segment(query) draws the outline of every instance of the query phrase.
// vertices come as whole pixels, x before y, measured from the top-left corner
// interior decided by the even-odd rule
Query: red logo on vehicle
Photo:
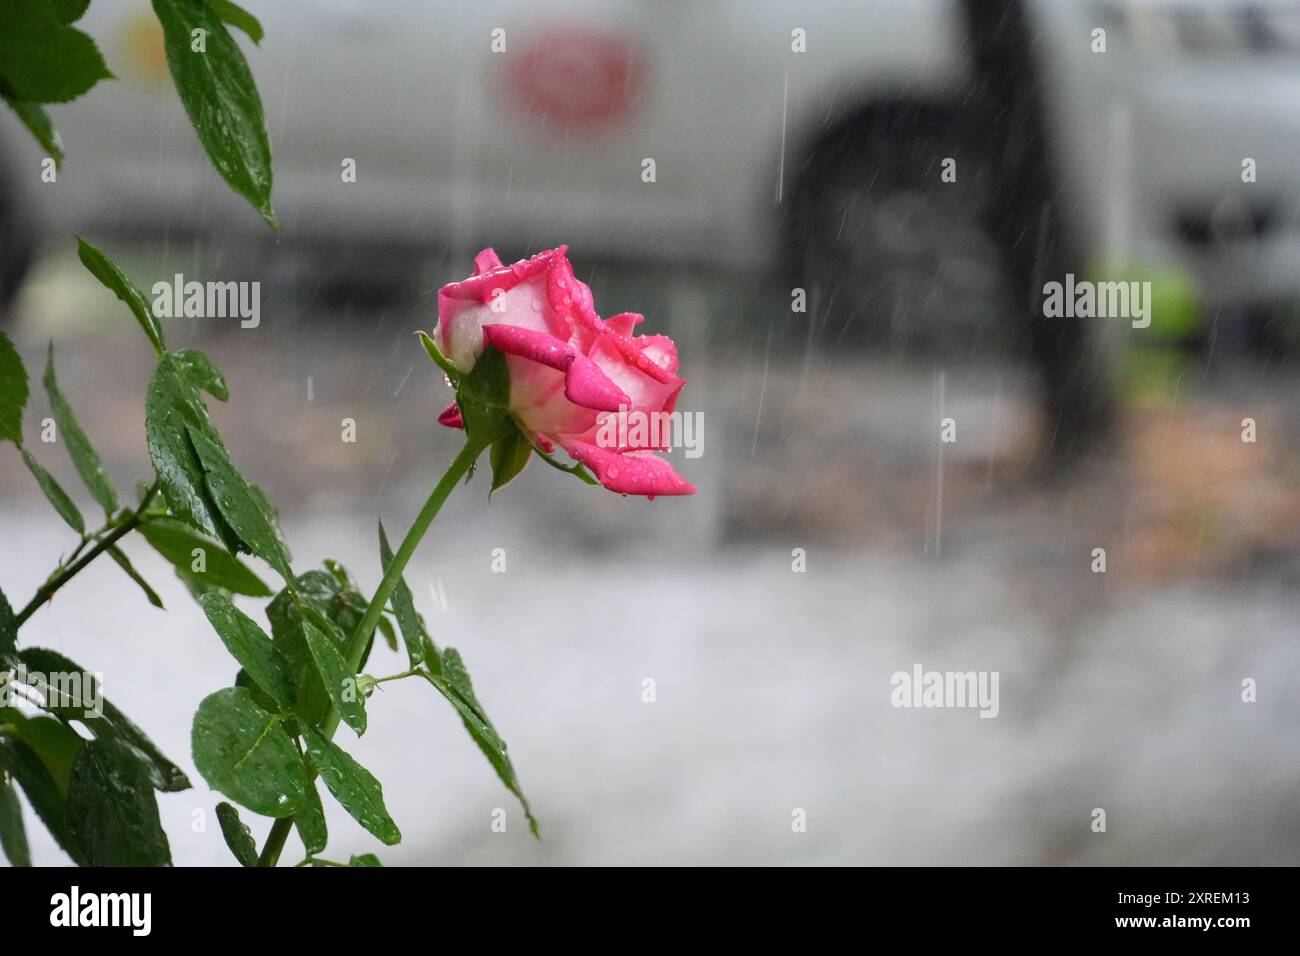
[[[556,125],[592,127],[611,124],[627,115],[641,93],[644,70],[643,60],[632,41],[620,35],[587,27],[566,26],[549,28],[532,39],[510,66],[508,83],[513,96],[524,109]]]

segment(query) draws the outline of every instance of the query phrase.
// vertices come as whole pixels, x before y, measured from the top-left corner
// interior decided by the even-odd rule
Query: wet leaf
[[[0,736],[0,771],[6,772],[20,786],[37,815],[58,844],[79,865],[85,865],[86,858],[70,827],[63,796],[49,771],[35,752],[21,740]]]
[[[161,354],[165,348],[161,326],[153,315],[146,297],[106,254],[77,236],[79,258],[84,266],[105,286],[127,305],[150,341],[156,353]]]
[[[304,622],[309,621],[332,640],[342,654],[348,637],[360,622],[367,605],[366,599],[358,593],[343,589],[333,574],[313,569],[301,575],[295,581],[296,597],[285,588],[267,606],[266,613],[271,625],[273,640],[293,665],[296,684],[299,690],[298,713],[313,723],[319,723],[330,703],[315,662],[306,641]]]
[[[332,794],[356,821],[387,845],[393,845],[401,841],[401,833],[389,815],[383,800],[382,786],[369,772],[338,746],[329,741],[314,728],[304,726],[302,730],[308,749],[309,758]]]
[[[47,112],[40,104],[16,100],[1,91],[0,96],[18,117],[48,156],[54,159],[56,168],[61,168],[65,157],[61,139]]]
[[[82,687],[82,700],[55,702],[48,707],[63,719],[80,721],[97,737],[112,738],[135,752],[145,766],[156,789],[166,792],[174,792],[188,789],[191,785],[182,770],[164,756],[142,730],[101,693],[97,683],[90,694]],[[19,650],[19,657],[30,672],[88,675],[89,671],[59,653],[45,648],[33,647]],[[100,716],[87,718],[85,712],[94,701],[97,696]]]
[[[485,447],[516,428],[509,417],[509,376],[505,353],[489,346],[482,352],[470,373],[462,377],[457,388],[457,401],[469,440]]]
[[[396,616],[412,668],[422,662],[425,656],[421,636],[421,623],[414,606],[413,595],[403,577],[399,577],[390,599],[391,606]],[[381,562],[381,570],[386,573],[393,559],[393,554],[381,519],[378,527]]]
[[[86,742],[81,749],[72,770],[67,799],[67,815],[70,827],[82,850],[87,865],[136,867],[171,865],[169,843],[160,823],[156,797],[147,771],[135,753],[113,740],[97,739]]]
[[[100,458],[81,426],[73,410],[59,388],[55,373],[53,343],[49,343],[47,363],[43,378],[43,382],[58,431],[78,473],[92,495],[110,518],[119,505],[117,496]]]
[[[327,844],[328,834],[325,816],[319,795],[314,782],[308,785],[305,803],[293,819],[308,856],[323,852]]]
[[[5,666],[15,648],[18,628],[16,618],[12,608],[2,590],[0,590],[0,669]]]
[[[207,484],[205,471],[189,437],[189,428],[211,429],[207,411],[184,366],[172,354],[164,354],[160,358],[146,394],[146,437],[151,460],[161,485],[162,494],[172,515],[195,528],[237,547],[238,541],[217,508]]]
[[[69,24],[79,19],[85,12],[89,5],[90,0],[51,0],[55,17],[60,23]]]
[[[192,733],[192,752],[196,767],[211,786],[255,813],[278,818],[288,817],[298,812],[306,798],[307,775],[298,750],[282,725],[282,718],[268,713],[257,706],[248,690],[241,688],[226,688],[210,695],[202,701],[195,715]]]
[[[491,492],[501,488],[521,472],[527,464],[532,450],[531,446],[517,426],[512,425],[508,432],[493,443],[490,449],[489,457],[492,471]]]
[[[31,860],[20,803],[15,786],[5,773],[0,773],[0,845],[11,865],[15,867],[31,867]]]
[[[161,518],[148,521],[139,529],[140,533],[155,550],[186,576],[200,580],[210,587],[248,596],[261,597],[271,596],[272,591],[253,571],[216,541],[173,519]],[[203,571],[195,570],[196,561],[201,558]]]
[[[189,435],[193,448],[202,464],[211,496],[224,520],[249,550],[269,563],[288,582],[294,580],[288,557],[273,521],[264,509],[261,497],[257,495],[231,461],[223,445],[210,428],[188,427]]]
[[[229,803],[219,802],[216,808],[216,815],[225,842],[238,862],[245,867],[257,867],[259,858],[258,851],[250,830],[241,820],[237,809]]]
[[[149,602],[155,607],[163,609],[164,605],[160,597],[148,582],[139,573],[124,552],[115,545],[108,548],[107,552],[114,561],[140,588]]]
[[[12,342],[4,332],[0,330],[0,439],[22,444],[22,421],[24,408],[29,395],[28,379],[25,368]]]
[[[181,349],[172,354],[180,366],[185,376],[195,388],[204,390],[219,400],[225,402],[229,397],[229,389],[225,377],[206,354],[196,349]]]
[[[86,92],[100,80],[113,77],[94,42],[87,34],[66,25],[56,14],[55,8],[46,0],[7,0],[4,14],[5,28],[0,34],[0,74],[9,93],[17,100],[38,103],[67,102]]]
[[[441,675],[427,674],[423,675],[453,706],[461,716],[466,728],[494,769],[502,782],[520,801],[533,835],[540,838],[540,828],[523,793],[512,764],[507,754],[507,746],[495,729],[476,697],[469,675],[457,649],[447,648],[441,652]]]
[[[63,520],[79,534],[85,534],[85,525],[83,517],[75,504],[49,472],[45,470],[27,449],[23,448],[20,453],[29,471],[34,477],[46,498]]]
[[[200,597],[198,601],[212,625],[233,657],[238,661],[251,679],[285,712],[291,712],[295,706],[297,697],[290,664],[278,650],[268,635],[249,617],[233,606],[224,596],[210,592]]]
[[[28,716],[14,708],[0,708],[0,724],[8,725],[9,735],[23,742],[35,753],[51,776],[61,796],[66,796],[67,789],[73,764],[84,740],[67,725],[55,717],[43,715]]]
[[[363,699],[357,688],[356,674],[349,670],[343,657],[333,640],[310,622],[304,622],[304,636],[326,692],[343,719],[359,736],[365,733],[366,725],[366,713]]]
[[[192,125],[215,168],[232,189],[250,202],[273,228],[279,228],[271,207],[272,161],[260,97],[244,55],[212,8],[192,0],[153,0],[154,10],[163,27],[167,59],[176,86]],[[204,30],[206,50],[198,53],[192,49],[192,35],[194,30]]]
[[[253,14],[229,0],[204,0],[205,4],[224,22],[241,30],[256,44],[260,44],[264,34],[261,24]]]

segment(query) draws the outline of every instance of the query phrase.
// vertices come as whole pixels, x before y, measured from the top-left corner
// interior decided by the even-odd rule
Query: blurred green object
[[[1182,343],[1198,337],[1204,330],[1204,311],[1199,286],[1192,274],[1175,266],[1145,266],[1135,260],[1100,259],[1088,269],[1088,277],[1095,282],[1116,281],[1150,283],[1150,327],[1134,330],[1129,343],[1137,347]]]
[[[1185,270],[1172,266],[1144,266],[1136,260],[1100,259],[1089,268],[1088,275],[1094,282],[1115,281],[1150,283],[1147,304],[1151,324],[1145,328],[1126,328],[1125,347],[1118,362],[1116,379],[1121,402],[1128,406],[1172,404],[1177,398],[1184,374],[1192,365],[1185,346],[1202,336],[1205,329],[1205,317],[1201,294],[1194,276]]]

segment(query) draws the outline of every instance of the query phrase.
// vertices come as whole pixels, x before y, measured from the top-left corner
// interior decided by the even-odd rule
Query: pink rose
[[[433,341],[456,369],[467,375],[488,345],[507,354],[510,414],[532,445],[549,454],[557,445],[593,471],[600,484],[615,492],[648,496],[693,494],[696,490],[650,447],[613,447],[607,436],[644,433],[644,429],[601,427],[611,415],[645,416],[672,413],[685,381],[676,374],[678,363],[675,344],[666,335],[635,336],[632,329],[644,319],[640,314],[622,313],[604,321],[596,314],[591,289],[575,277],[564,246],[505,267],[490,247],[475,257],[476,272],[470,278],[444,286],[438,293],[439,324]],[[438,417],[441,424],[464,427],[455,402]]]

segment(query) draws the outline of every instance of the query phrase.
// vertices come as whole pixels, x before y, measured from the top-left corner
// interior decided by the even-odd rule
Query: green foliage
[[[263,39],[263,28],[255,16],[230,0],[154,0],[155,13],[163,28],[168,61],[183,105],[213,166],[235,192],[247,199],[274,228],[277,224],[270,203],[272,173],[270,150],[260,98],[243,54],[222,23],[227,23],[243,31],[257,44]],[[70,25],[83,16],[90,0],[5,0],[4,30],[0,32],[0,95],[50,157],[61,166],[65,157],[61,140],[42,104],[69,102],[112,75],[92,38]],[[203,30],[202,51],[194,50],[193,30]]]
[[[71,827],[64,794],[59,788],[50,772],[35,751],[22,740],[8,737],[0,737],[0,772],[6,773],[22,790],[36,814],[61,848],[79,865],[87,865],[87,859]]]
[[[15,867],[28,867],[32,865],[21,808],[16,787],[6,774],[0,773],[0,845],[11,865]]]
[[[212,625],[233,657],[239,662],[252,681],[284,712],[292,712],[298,702],[291,666],[262,629],[250,618],[234,607],[225,597],[215,593],[200,596],[199,602]]]
[[[0,98],[4,100],[46,153],[55,161],[56,168],[61,168],[65,156],[62,141],[47,112],[40,104],[14,100],[1,89]]]
[[[251,13],[229,0],[204,0],[205,4],[224,22],[241,30],[256,44],[260,44],[264,34],[261,24]]]
[[[117,542],[136,529],[177,571],[240,669],[234,686],[215,691],[198,704],[191,730],[192,758],[206,782],[238,805],[276,821],[261,855],[236,806],[222,801],[215,809],[223,838],[241,866],[275,865],[288,828],[296,826],[311,865],[343,865],[318,858],[329,838],[316,775],[352,817],[386,845],[401,841],[377,779],[331,739],[340,720],[362,735],[367,727],[366,692],[381,680],[422,677],[448,699],[506,787],[520,799],[534,834],[539,832],[502,741],[478,700],[458,651],[436,649],[400,571],[451,487],[471,471],[478,454],[490,447],[493,492],[519,474],[535,450],[509,415],[509,380],[505,354],[488,348],[468,375],[455,370],[426,335],[421,341],[455,386],[469,442],[437,487],[395,557],[382,524],[378,531],[383,582],[370,601],[338,563],[295,576],[273,505],[235,466],[208,412],[204,395],[226,402],[230,384],[207,356],[193,348],[172,351],[145,295],[106,253],[78,237],[78,254],[85,267],[126,305],[158,358],[145,397],[145,437],[156,480],[126,509],[58,379],[51,345],[42,379],[55,422],[76,472],[107,520],[102,528],[90,531],[76,503],[22,442],[22,421],[29,394],[29,377],[12,342],[0,332],[0,440],[13,442],[53,508],[78,535],[72,550],[17,614],[0,592],[0,669],[22,663],[23,682],[43,711],[38,716],[0,707],[0,844],[15,866],[31,863],[18,789],[60,846],[80,865],[169,865],[171,848],[161,827],[156,794],[189,788],[186,775],[108,700],[87,670],[52,650],[18,647],[19,627],[92,559],[106,553],[158,608],[163,603]],[[264,33],[256,17],[230,0],[152,0],[180,98],[215,169],[273,228],[271,155],[260,98],[243,54],[225,25],[234,26],[258,45]],[[70,100],[110,75],[92,40],[72,25],[85,13],[90,0],[8,0],[0,42],[0,94],[55,161],[64,159],[57,132],[41,104]],[[396,652],[399,629],[410,670],[382,679],[363,674],[378,632]],[[270,635],[230,600],[235,594],[265,599]],[[258,556],[284,579],[276,595],[239,557],[242,552]],[[40,675],[81,674],[80,693]],[[374,854],[352,855],[347,866],[381,866]],[[590,480],[581,466],[565,467],[539,452],[548,463]]]
[[[195,349],[180,349],[173,354],[184,375],[196,389],[207,392],[224,403],[229,397],[229,389],[225,377],[215,366],[207,355]]]
[[[303,733],[310,761],[332,794],[356,821],[387,845],[393,845],[401,841],[400,831],[389,815],[383,800],[382,786],[369,772],[344,751],[313,728],[303,727]]]
[[[153,0],[153,8],[163,28],[167,59],[175,84],[190,121],[216,170],[233,190],[247,199],[273,228],[279,228],[271,206],[272,171],[271,154],[260,97],[245,58],[212,6],[190,0]],[[261,33],[256,21],[244,13],[240,27]],[[205,49],[195,50],[193,38],[195,30],[203,31]],[[239,8],[227,3],[217,9],[226,14]]]
[[[21,448],[21,456],[26,466],[35,479],[50,504],[65,522],[80,535],[84,535],[86,529],[84,519],[80,511],[58,482],[37,460],[26,448]]]
[[[327,844],[328,834],[324,813],[319,794],[314,783],[308,787],[306,800],[298,813],[293,819],[307,854],[313,854],[323,852]]]
[[[156,798],[145,769],[131,751],[113,739],[101,738],[86,743],[81,749],[72,770],[67,799],[67,814],[73,835],[80,847],[87,866],[163,866],[171,863],[169,843],[160,823]]]
[[[191,786],[184,772],[167,758],[139,728],[95,687],[90,694],[83,685],[81,699],[68,699],[65,695],[53,694],[54,688],[40,688],[52,696],[46,710],[66,721],[74,720],[82,722],[97,738],[112,738],[132,752],[143,767],[153,787],[164,792],[174,792],[187,789]],[[43,648],[22,648],[17,655],[29,671],[45,674],[60,673],[89,675],[87,669],[55,651]],[[86,719],[85,712],[97,696],[101,716]]]
[[[116,546],[112,546],[107,549],[107,553],[114,561],[139,587],[150,604],[160,609],[164,608],[162,599],[153,588],[139,573],[124,552]]]
[[[495,491],[502,487],[519,474],[527,464],[532,450],[531,446],[520,430],[512,423],[506,433],[490,446],[489,457],[492,473],[491,491]]]
[[[22,444],[22,418],[29,392],[27,373],[14,345],[4,332],[0,330],[0,440]]]
[[[427,673],[421,675],[449,701],[462,718],[464,725],[503,783],[520,802],[534,836],[540,837],[540,827],[532,812],[507,753],[507,748],[476,697],[470,678],[459,653],[453,648],[447,648],[441,652],[441,676]]]
[[[335,643],[341,654],[345,637],[360,621],[366,605],[365,599],[358,593],[346,590],[335,577],[324,571],[310,571],[296,579],[293,590],[286,588],[271,601],[266,610],[274,642],[290,663],[299,695],[297,713],[308,721],[320,724],[330,704],[330,699],[307,641],[305,627],[309,623]]]
[[[192,731],[192,755],[196,766],[210,785],[243,806],[261,815],[279,818],[292,816],[302,807],[309,784],[299,751],[286,730],[281,715],[268,713],[255,703],[249,691],[243,688],[229,688],[213,693],[202,701],[195,715]]]
[[[335,642],[308,620],[304,625],[304,635],[308,649],[315,663],[324,688],[332,703],[343,719],[359,736],[365,733],[366,726],[366,713],[363,699],[357,687],[357,676],[350,671]]]
[[[460,379],[456,389],[457,401],[469,440],[485,447],[506,436],[515,428],[509,417],[509,377],[505,353],[493,348],[486,348],[476,362],[472,371]]]
[[[200,595],[215,589],[226,592],[256,597],[269,597],[272,592],[256,574],[215,540],[205,536],[177,520],[165,517],[151,520],[140,527],[140,532],[151,547],[174,566],[184,581]]]
[[[54,10],[54,16],[61,24],[69,24],[74,22],[82,16],[88,8],[90,0],[50,0]]]
[[[160,324],[152,313],[146,296],[105,253],[78,236],[78,255],[84,266],[107,288],[126,304],[150,341],[156,353],[161,354],[166,348]]]
[[[18,625],[12,608],[4,594],[0,590],[0,668],[6,666],[12,657],[16,644]]]
[[[209,492],[222,517],[236,536],[242,548],[264,559],[288,582],[293,578],[288,556],[273,520],[264,507],[264,499],[256,493],[231,461],[215,430],[189,427],[188,436],[202,465]]]
[[[258,853],[250,830],[241,820],[237,809],[229,803],[221,802],[216,806],[216,814],[223,837],[228,847],[239,863],[245,867],[256,867],[258,863]]]
[[[395,615],[407,650],[410,663],[413,668],[425,660],[424,646],[422,641],[423,625],[415,609],[413,596],[403,577],[399,577],[390,600]],[[378,528],[381,563],[381,571],[386,572],[393,559],[392,551],[381,519]]]
[[[0,722],[8,728],[7,733],[30,748],[50,775],[60,795],[66,795],[73,764],[84,742],[82,738],[67,725],[54,717],[45,715],[28,715],[14,708],[0,708]]]
[[[203,376],[195,372],[194,352],[181,359],[171,352],[161,355],[146,398],[146,433],[150,455],[171,513],[197,530],[219,537],[231,551],[248,551],[264,559],[288,581],[293,579],[288,555],[262,495],[254,490],[233,464],[206,410],[196,380],[225,391],[224,379],[205,373],[216,370],[205,360]]]
[[[43,381],[58,431],[80,477],[107,516],[111,516],[118,508],[117,496],[100,458],[81,426],[70,405],[60,390],[55,374],[53,344],[48,349],[47,363]]]
[[[112,76],[94,42],[89,36],[69,26],[57,15],[55,6],[47,0],[6,0],[5,28],[0,34],[0,78],[8,98],[18,102],[37,103],[59,103],[69,101],[83,94],[99,81]]]

